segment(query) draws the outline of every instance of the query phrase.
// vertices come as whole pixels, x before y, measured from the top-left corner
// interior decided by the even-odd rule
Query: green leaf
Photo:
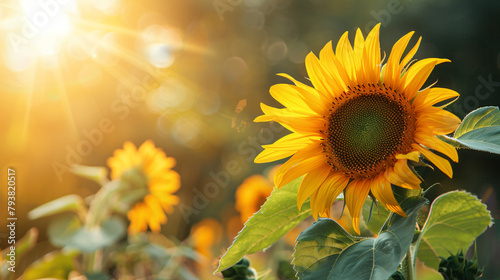
[[[108,181],[107,177],[108,173],[107,169],[104,167],[85,166],[76,164],[71,166],[71,170],[74,174],[88,179],[96,182],[101,185],[103,185]]]
[[[111,245],[120,239],[125,233],[125,226],[121,220],[116,218],[112,217],[105,221],[99,226],[91,228],[87,228],[81,223],[79,219],[74,216],[65,216],[50,224],[48,228],[48,235],[50,240],[53,245],[61,247],[68,247],[76,249],[82,252],[92,252]]]
[[[402,201],[401,206],[408,216],[407,218],[392,213],[386,224],[390,225],[387,230],[380,232],[378,238],[364,238],[351,236],[338,224],[334,221],[329,219],[320,219],[299,235],[295,249],[293,263],[299,279],[388,279],[397,269],[401,261],[406,254],[413,238],[418,210],[428,201],[424,198],[413,197]]]
[[[56,214],[65,212],[70,211],[77,213],[84,217],[87,211],[85,204],[83,200],[80,196],[76,195],[67,195],[54,200],[39,206],[32,210],[28,213],[28,217],[32,220]]]
[[[236,263],[247,254],[255,253],[268,247],[278,240],[302,221],[311,215],[310,204],[306,201],[299,212],[297,205],[297,194],[302,178],[298,178],[287,185],[273,191],[271,195],[259,211],[252,216],[245,224],[244,228],[242,229],[220,261],[216,273],[228,268]]]
[[[20,260],[19,259],[23,256],[31,249],[35,246],[38,238],[38,229],[36,228],[30,228],[22,238],[14,243],[16,259]],[[6,254],[11,252],[10,251],[10,247],[12,246],[6,246],[4,250],[0,252],[0,259],[6,260],[7,259]]]
[[[87,279],[88,280],[108,280],[110,279],[109,276],[103,273],[87,273],[85,275]]]
[[[25,271],[23,275],[23,280],[32,280],[49,278],[52,279],[67,279],[71,271],[76,270],[75,264],[73,260],[78,254],[76,251],[65,251],[67,250],[50,253],[46,255],[41,259],[29,266]]]
[[[477,150],[500,154],[500,126],[495,126],[493,127],[485,127],[474,130],[465,134],[459,138],[454,140],[457,142],[466,147]]]
[[[452,191],[444,194],[435,199],[431,206],[429,216],[424,226],[417,242],[418,249],[417,256],[425,265],[437,270],[440,262],[439,256],[444,257],[449,256],[450,252],[455,253],[461,250],[466,251],[471,244],[491,223],[491,216],[485,205],[480,202],[476,197],[466,192],[460,191]]]
[[[470,113],[465,117],[460,125],[456,130],[454,136],[455,138],[459,138],[468,133],[474,130],[487,127],[496,126],[500,126],[500,111],[498,107],[489,106],[487,107],[483,107],[475,110]]]
[[[30,228],[22,238],[11,245],[6,245],[6,248],[0,252],[0,279],[9,279],[7,275],[11,275],[13,280],[14,279],[12,271],[8,270],[9,267],[12,267],[12,263],[8,263],[12,254],[11,247],[15,247],[14,254],[15,259],[14,264],[14,268],[16,263],[20,263],[23,259],[26,254],[35,246],[38,238],[38,228]]]
[[[463,147],[500,154],[500,111],[498,107],[493,107],[482,107],[470,113],[465,117],[460,125],[455,132],[454,138],[445,138],[446,143],[453,142],[454,147]]]
[[[433,269],[426,266],[422,262],[417,259],[415,262],[416,279],[421,280],[444,280],[443,276],[436,270]]]

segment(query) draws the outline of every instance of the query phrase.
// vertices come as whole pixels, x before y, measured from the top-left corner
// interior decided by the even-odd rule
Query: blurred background
[[[277,125],[251,122],[260,113],[259,102],[279,107],[267,91],[271,85],[288,81],[274,74],[287,73],[307,83],[304,59],[310,50],[317,54],[328,41],[335,43],[346,30],[352,39],[358,27],[366,34],[376,23],[381,22],[381,48],[387,55],[397,39],[411,31],[416,31],[410,46],[422,35],[423,41],[415,58],[440,57],[453,61],[438,66],[428,81],[458,91],[462,97],[448,108],[462,119],[468,112],[481,106],[500,105],[500,2],[491,0],[479,1],[423,0],[419,1],[389,0],[375,1],[293,0],[142,0],[54,0],[50,1],[4,0],[0,5],[0,148],[2,173],[9,167],[16,168],[18,176],[17,201],[18,237],[32,227],[40,228],[40,246],[34,254],[34,259],[50,250],[44,230],[49,219],[27,220],[28,211],[41,204],[67,194],[92,195],[98,188],[97,184],[79,178],[68,172],[71,164],[105,166],[107,158],[128,139],[138,145],[149,139],[178,161],[175,170],[181,174],[182,187],[178,193],[182,201],[161,232],[181,240],[188,236],[193,225],[207,218],[218,223],[226,236],[212,252],[215,258],[228,245],[241,226],[234,203],[236,188],[250,175],[267,172],[272,164],[254,164],[253,159],[261,149],[261,145],[273,142],[287,133]],[[499,218],[498,205],[500,156],[480,152],[459,151],[460,164],[453,164],[455,177],[449,180],[439,172],[426,171],[426,183],[443,182],[433,195],[456,189],[464,189],[484,200],[495,219]],[[500,235],[496,225],[478,239],[479,264],[485,267],[484,279],[493,279],[500,274]],[[0,227],[0,248],[6,247],[7,229]],[[6,188],[0,195],[1,205],[6,203]],[[2,209],[0,226],[6,220]],[[2,175],[2,184],[6,186],[6,175]]]

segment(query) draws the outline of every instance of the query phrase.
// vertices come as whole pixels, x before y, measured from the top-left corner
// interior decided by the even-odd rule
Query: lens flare
[[[18,16],[17,38],[11,37],[14,49],[19,48],[19,44],[26,44],[30,50],[35,51],[38,55],[49,56],[57,54],[62,48],[63,44],[73,32],[74,28],[73,20],[79,16],[78,8],[75,1],[44,1],[20,0],[21,12]]]

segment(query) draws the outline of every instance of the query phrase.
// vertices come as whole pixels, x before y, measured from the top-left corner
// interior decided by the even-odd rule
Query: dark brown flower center
[[[395,91],[382,85],[368,84],[370,85],[360,85],[343,94],[333,102],[331,112],[328,118],[328,127],[325,145],[330,164],[336,169],[343,172],[352,178],[366,178],[379,173],[395,163],[395,154],[409,152],[413,137],[414,120],[412,107],[406,99]]]

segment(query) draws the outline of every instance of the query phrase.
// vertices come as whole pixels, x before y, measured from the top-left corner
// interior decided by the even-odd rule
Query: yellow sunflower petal
[[[420,153],[417,151],[412,151],[412,152],[405,154],[398,154],[395,156],[397,160],[398,159],[407,159],[411,160],[415,162],[419,162],[420,158],[419,159]]]
[[[445,107],[454,101],[459,97],[459,93],[455,91],[449,89],[443,88],[430,88],[419,94],[415,98],[413,103],[417,111],[420,109],[431,106],[443,101],[448,100],[452,100],[442,105],[441,108]]]
[[[365,42],[364,38],[360,29],[358,28],[356,32],[353,51],[353,61],[355,66],[355,70],[357,82],[361,84],[365,84],[368,82],[366,76],[364,72],[363,66],[364,46]]]
[[[404,93],[409,100],[413,98],[417,92],[423,85],[426,81],[429,76],[436,65],[445,62],[451,62],[447,59],[427,58],[429,59],[424,59],[417,62],[411,66],[403,77],[400,85],[397,89]]]
[[[348,39],[348,32],[345,32],[341,37],[337,45],[335,53],[337,57],[338,57],[345,69],[349,77],[349,81],[354,81],[356,78],[354,61],[353,60],[353,53],[354,53],[351,45]]]
[[[307,86],[303,87],[296,86],[287,84],[278,84],[279,88],[274,89],[276,90],[278,89],[282,91],[277,93],[275,99],[281,103],[288,108],[292,107],[300,109],[297,112],[309,115],[312,113],[315,113],[319,115],[325,115],[328,111],[329,107],[325,106],[324,102],[321,102],[321,94],[315,89]],[[290,95],[294,100],[288,100]]]
[[[177,161],[173,158],[167,158],[164,154],[162,155],[157,154],[157,157],[150,163],[146,166],[145,167],[145,173],[150,174],[154,174],[163,172],[166,170],[170,169],[175,166],[176,162]]]
[[[268,148],[275,148],[284,149],[286,150],[293,149],[297,150],[303,148],[305,145],[310,144],[315,140],[317,141],[321,139],[317,135],[311,134],[312,135],[307,135],[296,133],[292,133],[282,137],[272,144],[264,145],[261,147]]]
[[[147,220],[148,215],[145,211],[144,207],[142,204],[138,204],[131,210],[127,213],[127,217],[130,221],[130,223],[128,231],[131,233],[143,232],[147,230],[148,225]]]
[[[300,211],[303,204],[323,183],[328,176],[330,172],[330,168],[326,167],[327,168],[321,168],[313,170],[306,174],[300,185],[297,196],[297,204]]]
[[[348,91],[347,84],[349,83],[350,79],[344,67],[338,58],[334,55],[332,43],[330,40],[321,51],[319,57],[320,61],[331,74],[335,81],[340,87],[344,91]]]
[[[315,54],[311,52],[306,57],[305,61],[307,72],[312,83],[317,90],[321,93],[325,101],[329,100],[343,92],[343,88],[339,85],[334,82],[334,78],[332,76],[323,66],[318,59]]]
[[[423,135],[416,134],[415,136],[415,140],[419,143],[424,145],[427,147],[437,151],[447,156],[455,162],[458,162],[458,154],[456,148],[449,144],[442,141],[435,137],[436,136],[431,135],[427,137],[422,137]]]
[[[403,59],[401,62],[399,70],[400,73],[402,73],[404,68],[407,67],[408,64],[411,60],[417,51],[421,42],[422,37],[419,37],[418,41],[417,42],[414,46],[407,54]]]
[[[180,199],[178,196],[174,195],[168,195],[162,194],[164,195],[158,195],[154,194],[160,201],[163,204],[161,205],[165,212],[170,214],[173,213],[174,209],[174,206],[179,205],[180,201]]]
[[[320,147],[319,144],[314,143],[300,150],[279,168],[277,170],[275,176],[275,186],[279,188],[280,187],[287,184],[297,178],[312,170],[313,170],[322,166],[325,164],[324,160],[324,156]]]
[[[459,125],[460,125],[461,121],[457,116],[449,112],[439,108],[432,107],[425,110],[421,112],[417,118],[416,123],[416,133],[420,133],[421,130],[425,133],[431,132],[437,135],[443,135],[448,134],[454,132]]]
[[[414,32],[410,32],[398,40],[394,45],[392,49],[385,67],[384,82],[389,85],[398,83],[400,79],[401,72],[400,67],[400,60],[403,53],[406,47]]]
[[[420,180],[407,165],[407,159],[402,159],[397,161],[393,168],[388,169],[384,174],[386,179],[393,184],[404,188],[413,189],[420,189],[420,185],[421,181]]]
[[[160,221],[166,220],[166,215],[165,215],[162,207],[160,202],[156,196],[152,195],[147,195],[144,199],[144,201],[150,210],[153,215],[153,216],[157,217]]]
[[[384,176],[380,176],[375,179],[372,185],[371,190],[372,193],[378,201],[380,201],[385,207],[391,211],[396,213],[406,218],[406,215],[396,200],[394,196],[392,188],[390,183]]]
[[[306,103],[300,94],[295,90],[296,86],[291,85],[287,84],[277,84],[270,87],[270,93],[273,97],[275,99],[283,105],[292,111],[295,111],[303,114],[310,115],[315,113]]]
[[[309,117],[305,116],[299,117],[301,116],[296,116],[292,117],[278,117],[274,120],[286,127],[291,127],[292,131],[307,135],[313,133],[317,133],[324,128],[325,121],[323,117],[317,116],[313,116]]]
[[[260,103],[261,110],[262,110],[265,115],[260,116],[255,119],[254,122],[260,122],[275,121],[281,117],[295,116],[296,114],[292,112],[287,108],[275,108],[267,105],[263,103]]]
[[[377,83],[380,78],[380,71],[381,59],[380,48],[379,35],[380,23],[378,23],[371,31],[368,35],[366,39],[364,52],[363,65],[364,70],[368,83]]]
[[[260,153],[258,154],[254,160],[255,163],[265,163],[274,161],[289,157],[293,155],[296,151],[297,150],[293,150],[273,149],[265,149]]]
[[[315,202],[311,201],[311,209],[317,209],[317,212],[325,214],[325,216],[330,217],[330,210],[332,205],[337,197],[343,192],[350,179],[343,174],[339,172],[335,172],[330,174],[317,191]]]
[[[444,173],[449,177],[452,178],[453,174],[453,171],[449,162],[441,157],[431,152],[427,149],[417,144],[413,144],[412,147],[413,147],[419,151],[429,160]]]
[[[258,116],[258,117],[254,119],[254,122],[265,122],[274,121],[279,122],[280,118],[281,117],[285,117],[293,115],[295,115],[286,108],[284,109],[280,109],[272,107],[271,107],[263,103],[261,103],[261,108],[265,115]],[[293,132],[295,132],[291,127],[284,125],[281,123],[285,128]]]
[[[316,90],[315,89],[295,79],[291,76],[285,73],[278,73],[277,75],[288,79],[293,82],[296,86],[302,89],[303,89],[307,90],[312,89]],[[315,93],[314,91],[313,95]]]
[[[359,221],[362,207],[367,197],[370,190],[372,184],[372,180],[366,179],[359,179],[353,181],[346,187],[345,192],[345,203],[348,208],[353,220],[353,227],[356,233],[360,234],[359,225]]]
[[[320,140],[319,137],[313,135],[309,136],[297,133],[293,133],[285,136],[276,141],[275,143],[267,145],[263,145],[264,150],[254,159],[254,162],[259,163],[263,163],[272,161],[284,158],[293,155],[297,151],[311,144],[315,140]]]

